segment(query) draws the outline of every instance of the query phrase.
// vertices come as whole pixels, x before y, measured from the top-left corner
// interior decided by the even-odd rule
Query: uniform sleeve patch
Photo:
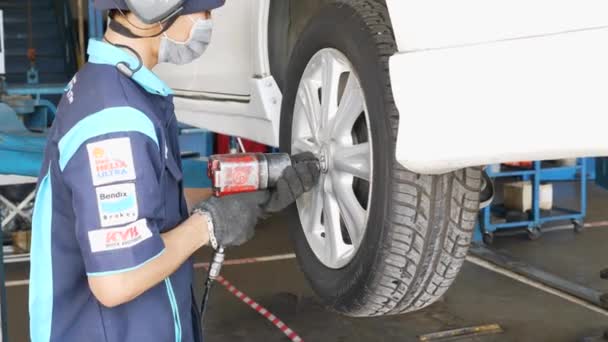
[[[97,201],[101,226],[106,227],[124,224],[135,221],[138,216],[138,211],[137,196],[135,184],[131,183],[120,184],[100,187],[96,188]]]
[[[125,226],[115,228],[101,229],[90,231],[88,235],[92,252],[94,253],[114,250],[128,248],[132,247],[152,237],[152,233],[148,227],[146,219],[142,219]]]
[[[111,139],[93,143],[87,144],[88,155],[93,182],[94,186],[123,181],[134,180],[136,177],[131,146],[130,137]]]

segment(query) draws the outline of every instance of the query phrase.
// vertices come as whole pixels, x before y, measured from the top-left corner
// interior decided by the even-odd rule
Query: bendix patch
[[[98,187],[96,189],[97,202],[101,226],[107,227],[130,223],[136,220],[138,216],[138,209],[136,188],[134,183],[122,183],[120,184]]]

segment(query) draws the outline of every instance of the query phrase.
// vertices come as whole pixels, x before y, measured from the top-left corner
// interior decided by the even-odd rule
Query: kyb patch
[[[104,227],[120,225],[135,221],[138,216],[138,210],[136,189],[133,183],[120,184],[100,187],[96,188],[97,201],[101,226]]]
[[[136,177],[131,146],[130,137],[105,140],[98,142],[87,144],[88,155],[93,182],[94,186],[123,181],[134,180]]]
[[[146,219],[142,219],[125,226],[115,228],[101,229],[90,231],[88,234],[92,253],[107,251],[132,247],[153,236],[152,233],[148,227]]]

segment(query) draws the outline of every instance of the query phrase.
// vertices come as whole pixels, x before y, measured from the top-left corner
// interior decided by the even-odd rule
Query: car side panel
[[[396,154],[397,160],[407,168],[420,173],[429,174],[441,173],[465,167],[520,160],[537,160],[608,155],[608,138],[605,131],[608,126],[608,49],[605,43],[608,39],[608,28],[603,28],[528,39],[521,39],[455,48],[430,50],[398,54],[392,57],[390,63],[393,92],[400,115],[400,121]]]
[[[278,145],[278,133],[282,96],[277,83],[271,75],[268,52],[268,27],[270,0],[258,0],[254,1],[227,1],[225,6],[213,12],[214,28],[213,38],[208,50],[203,56],[189,65],[179,66],[165,64],[157,67],[156,72],[177,92],[174,101],[178,119],[187,124],[216,132],[243,137],[274,146]]]
[[[554,159],[608,154],[608,139],[604,138],[608,105],[608,73],[606,40],[608,36],[608,2],[601,0],[426,0],[387,0],[399,52],[390,61],[392,86],[400,117],[396,155],[399,162],[413,171],[429,174],[441,173],[464,167],[519,160]]]
[[[257,29],[257,7],[261,1],[227,1],[225,6],[213,11],[214,30],[211,43],[206,52],[202,57],[187,65],[179,66],[168,64],[161,64],[155,68],[155,72],[170,86],[178,91],[218,93],[223,94],[250,95],[250,80],[256,72],[255,59],[256,48],[252,32]]]
[[[403,52],[464,45],[542,35],[604,26],[608,24],[608,2],[603,0],[439,0],[386,0],[389,10],[399,50]]]

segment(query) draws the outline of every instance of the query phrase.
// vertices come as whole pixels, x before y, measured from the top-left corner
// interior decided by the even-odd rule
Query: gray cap
[[[200,12],[217,8],[223,6],[226,0],[186,0],[183,6],[183,11],[179,14],[188,14]],[[129,10],[125,0],[94,0],[94,7],[100,10],[116,9]]]

